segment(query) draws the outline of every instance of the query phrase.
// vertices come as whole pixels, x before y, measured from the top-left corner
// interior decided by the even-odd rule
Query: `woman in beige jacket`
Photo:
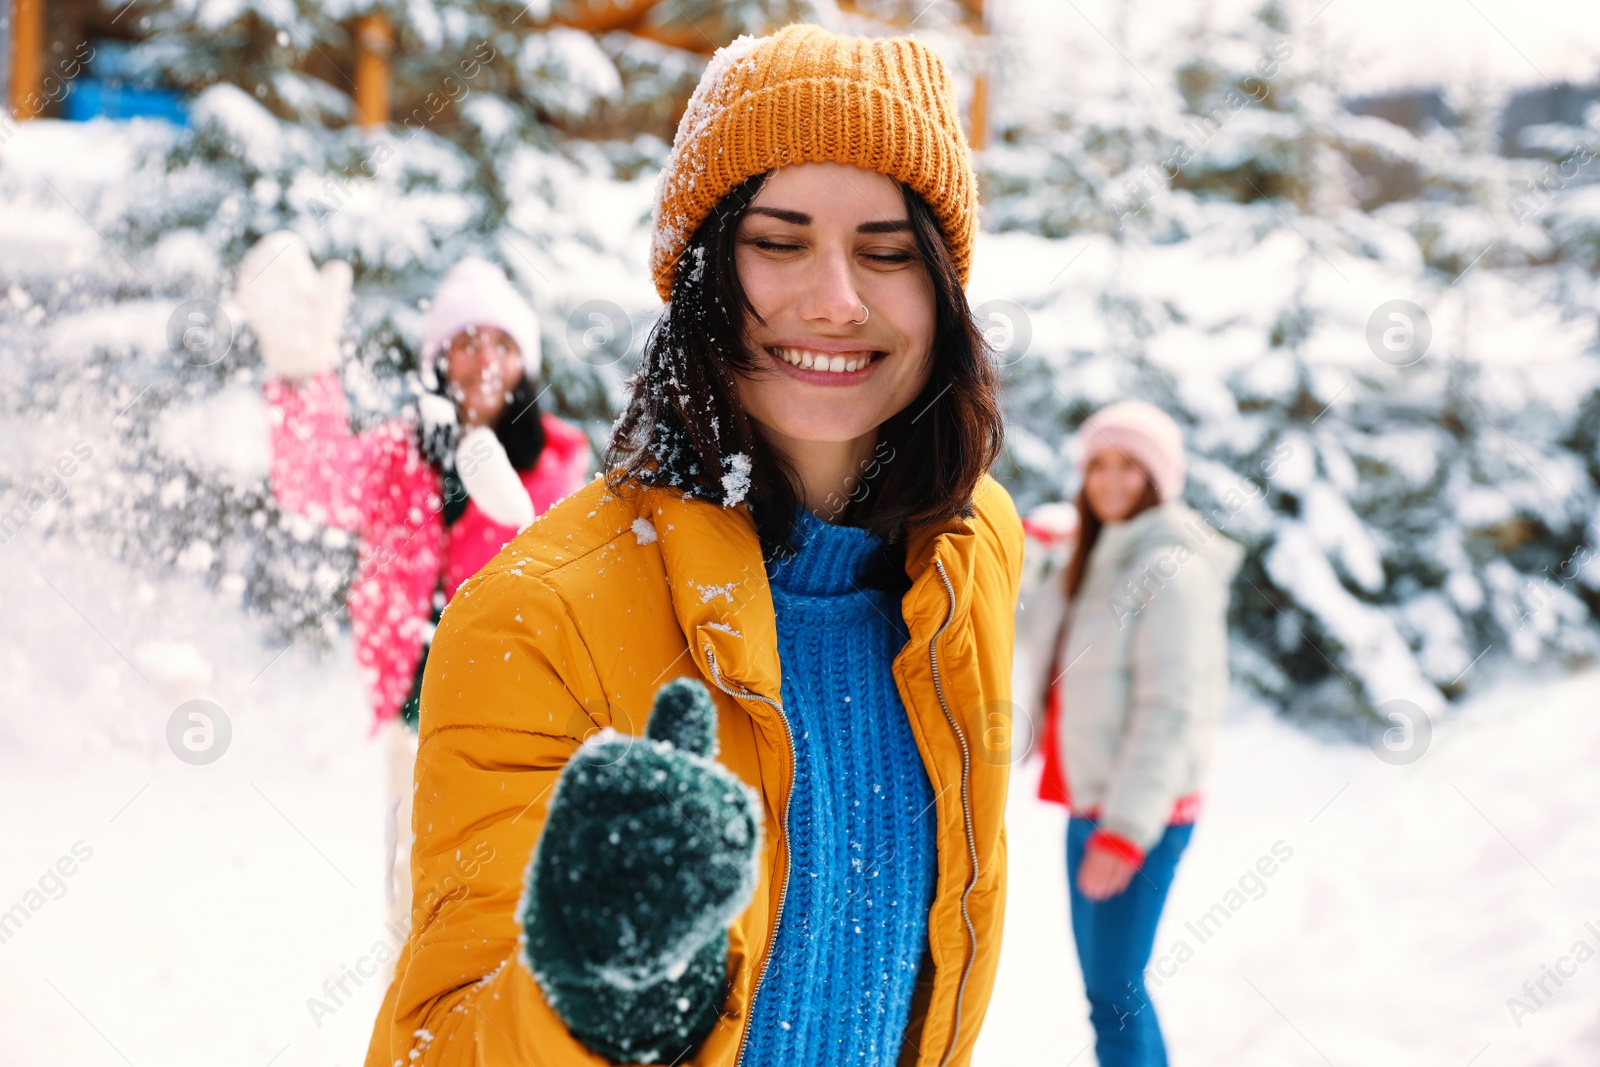
[[[1167,1064],[1160,1028],[1145,994],[1143,974],[1175,867],[1192,834],[1212,733],[1227,692],[1227,609],[1230,583],[1242,559],[1242,549],[1179,501],[1185,476],[1181,432],[1171,418],[1150,404],[1131,401],[1112,405],[1093,416],[1081,430],[1083,487],[1078,497],[1076,541],[1066,564],[1025,602],[1026,626],[1019,620],[1015,691],[1030,713],[1055,711],[1044,731],[1048,765],[1064,769],[1056,788],[1071,810],[1067,846],[1072,920],[1102,1067],[1141,1067]]]

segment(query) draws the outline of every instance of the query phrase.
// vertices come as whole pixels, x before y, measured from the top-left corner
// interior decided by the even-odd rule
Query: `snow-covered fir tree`
[[[1127,395],[1151,398],[1181,419],[1195,458],[1189,498],[1252,550],[1235,596],[1236,676],[1288,708],[1358,723],[1389,698],[1440,709],[1501,658],[1573,660],[1595,654],[1600,413],[1594,340],[1600,248],[1600,122],[1533,129],[1542,156],[1510,160],[1498,152],[1499,96],[1465,86],[1448,95],[1461,125],[1411,130],[1348,110],[1312,4],[1268,4],[1237,24],[1128,0],[1102,25],[1041,34],[1037,11],[995,6],[989,40],[974,48],[957,4],[637,3],[645,22],[569,26],[584,4],[425,2],[377,6],[253,0],[157,0],[136,9],[147,37],[130,59],[192,96],[188,130],[147,123],[36,124],[10,140],[59,159],[96,145],[76,168],[0,167],[0,199],[39,225],[13,249],[0,322],[6,413],[41,425],[40,465],[81,437],[97,446],[66,498],[28,520],[71,526],[107,550],[153,566],[184,566],[270,612],[285,630],[333,627],[355,553],[346,536],[277,510],[266,485],[259,359],[231,299],[234,264],[264,234],[286,227],[304,235],[318,261],[347,259],[356,273],[342,372],[358,424],[388,416],[409,403],[423,304],[447,266],[470,251],[499,260],[542,314],[550,405],[603,438],[657,303],[644,268],[650,187],[707,46],[802,16],[882,32],[896,19],[938,39],[964,77],[985,66],[993,81],[991,146],[980,154],[986,229],[973,294],[1006,346],[1011,447],[999,473],[1024,508],[1073,492],[1071,434],[1096,407]],[[355,127],[350,74],[361,16],[381,11],[394,31],[394,124],[378,132]],[[1421,307],[1423,320],[1398,325],[1379,310],[1396,299]],[[621,310],[612,318],[572,314],[597,299]],[[21,459],[4,474],[21,493],[33,468]],[[998,299],[1025,311],[1020,331],[990,304]],[[1410,330],[1417,360],[1383,346]]]
[[[1394,699],[1438,712],[1499,662],[1581,662],[1600,653],[1600,496],[1595,444],[1600,362],[1595,336],[1594,188],[1537,178],[1582,156],[1585,131],[1563,128],[1566,152],[1554,162],[1504,159],[1492,134],[1500,101],[1462,92],[1462,125],[1416,133],[1343,106],[1336,55],[1309,24],[1315,7],[1268,2],[1240,25],[1201,19],[1157,32],[1149,5],[1129,0],[1103,41],[1085,32],[1070,61],[1044,67],[1020,61],[997,109],[1007,122],[985,159],[988,220],[1002,245],[1035,248],[1025,232],[1060,239],[1055,278],[998,269],[979,295],[1021,304],[1029,350],[1010,353],[1008,482],[1024,508],[1075,493],[1072,433],[1096,407],[1129,395],[1153,400],[1185,424],[1194,461],[1187,498],[1251,551],[1234,596],[1235,677],[1299,715],[1358,729]],[[1408,173],[1412,195],[1362,210],[1362,171],[1378,163]],[[1542,217],[1517,218],[1518,191]],[[1008,38],[1026,56],[1026,35]]]

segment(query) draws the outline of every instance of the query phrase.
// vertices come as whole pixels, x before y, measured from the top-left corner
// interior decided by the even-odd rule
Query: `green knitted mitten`
[[[716,761],[716,712],[704,684],[682,677],[660,687],[643,738],[606,730],[584,742],[561,772],[550,803],[547,823],[531,861],[521,907],[523,961],[573,1035],[589,1049],[619,1063],[673,1062],[695,1049],[715,1025],[723,998],[729,925],[750,901],[758,878],[761,810],[757,794]]]

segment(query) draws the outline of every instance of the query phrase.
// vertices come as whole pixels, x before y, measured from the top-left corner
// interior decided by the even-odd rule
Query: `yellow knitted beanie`
[[[937,52],[909,37],[875,38],[839,35],[814,25],[793,24],[765,37],[742,36],[713,55],[680,121],[669,160],[658,181],[652,215],[651,269],[659,295],[669,301],[674,268],[696,229],[722,197],[747,178],[787,164],[816,161],[852,164],[906,183],[927,202],[941,226],[963,286],[967,281],[978,206],[969,146],[959,118],[951,75]]]

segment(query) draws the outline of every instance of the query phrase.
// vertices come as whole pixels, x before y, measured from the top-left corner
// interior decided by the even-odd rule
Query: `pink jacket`
[[[360,566],[349,585],[348,607],[359,669],[374,713],[374,727],[397,714],[410,692],[432,615],[431,597],[442,576],[447,599],[517,534],[516,529],[493,522],[470,499],[462,516],[448,528],[444,524],[442,479],[419,451],[413,422],[394,418],[365,433],[351,433],[343,387],[336,373],[328,370],[297,383],[280,377],[269,378],[262,390],[271,407],[271,484],[280,506],[328,525],[356,533],[360,540]],[[537,515],[587,482],[591,447],[579,429],[547,413],[542,416],[548,442],[535,467],[521,475]]]

